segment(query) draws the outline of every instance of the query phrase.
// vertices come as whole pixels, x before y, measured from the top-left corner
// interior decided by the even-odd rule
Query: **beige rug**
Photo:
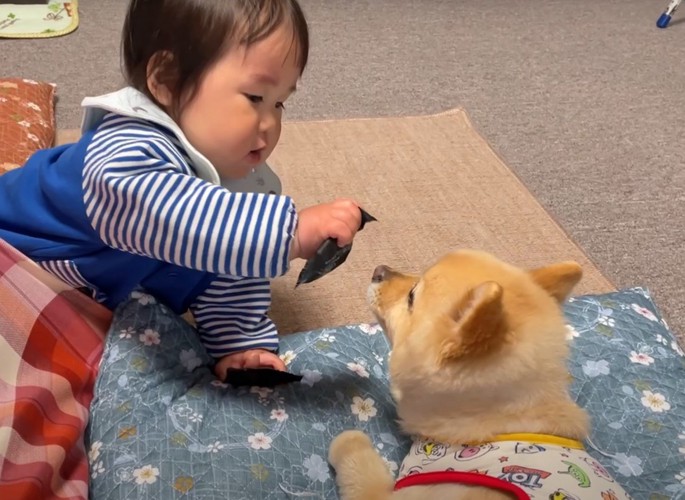
[[[373,320],[365,303],[366,290],[374,267],[380,263],[408,271],[419,271],[445,252],[462,247],[484,249],[520,266],[533,267],[569,259],[578,261],[586,271],[577,293],[611,292],[614,288],[539,204],[473,127],[464,111],[454,110],[444,114],[415,117],[362,119],[310,122],[291,122],[284,124],[282,138],[270,162],[281,177],[285,190],[302,207],[344,196],[352,197],[380,221],[368,225],[357,237],[347,263],[318,281],[293,289],[303,262],[294,262],[289,273],[274,282],[273,317],[283,333]],[[74,137],[61,132],[57,139],[64,141]]]

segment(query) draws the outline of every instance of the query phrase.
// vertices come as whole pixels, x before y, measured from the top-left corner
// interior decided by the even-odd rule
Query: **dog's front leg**
[[[345,431],[336,437],[331,444],[328,457],[329,461],[336,471],[336,481],[338,485],[341,500],[386,500],[390,498],[393,490],[394,482],[389,470],[385,463],[375,450],[369,437],[361,431]]]

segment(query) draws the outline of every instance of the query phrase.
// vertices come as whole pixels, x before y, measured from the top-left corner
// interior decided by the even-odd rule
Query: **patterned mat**
[[[79,21],[77,0],[67,2],[52,0],[41,3],[36,0],[34,4],[22,4],[0,3],[0,38],[47,38],[65,35],[74,31],[78,27]]]

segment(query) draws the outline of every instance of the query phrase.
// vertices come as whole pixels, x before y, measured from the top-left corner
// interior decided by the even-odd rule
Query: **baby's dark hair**
[[[284,24],[289,24],[293,32],[293,47],[297,52],[297,61],[302,74],[307,63],[309,47],[308,26],[302,10],[297,0],[131,0],[123,29],[122,46],[124,73],[129,85],[144,93],[154,101],[147,84],[149,61],[153,58],[159,80],[171,89],[173,96],[172,114],[179,112],[183,105],[193,97],[200,79],[213,63],[233,47],[243,45],[248,46],[266,38]]]

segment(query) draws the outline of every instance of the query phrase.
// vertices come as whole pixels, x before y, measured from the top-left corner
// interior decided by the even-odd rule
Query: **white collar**
[[[198,177],[214,184],[221,185],[232,191],[262,192],[280,194],[281,190],[280,181],[273,171],[264,163],[255,168],[247,177],[239,180],[232,180],[222,179],[210,161],[195,148],[188,140],[185,135],[172,118],[144,94],[131,87],[127,87],[118,91],[99,96],[85,98],[81,104],[84,110],[81,128],[82,133],[88,132],[96,127],[107,113],[114,113],[119,115],[142,119],[162,126],[171,131],[181,143],[192,163],[192,167]]]

